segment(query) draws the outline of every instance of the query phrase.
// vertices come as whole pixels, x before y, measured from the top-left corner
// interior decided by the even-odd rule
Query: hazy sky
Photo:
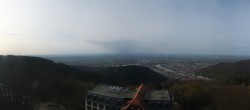
[[[233,54],[250,55],[250,0],[0,0],[0,54],[19,54],[23,55],[44,54],[85,54],[108,53],[164,53],[187,54]]]

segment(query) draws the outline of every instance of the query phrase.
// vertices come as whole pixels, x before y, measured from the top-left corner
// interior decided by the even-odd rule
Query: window
[[[105,103],[110,104],[110,100],[109,99],[105,101],[107,102]]]
[[[153,103],[151,103],[150,106],[151,108],[155,108],[155,104]]]
[[[93,106],[96,107],[97,107],[97,103],[93,102]]]
[[[106,106],[106,110],[110,110],[110,107],[108,106]]]
[[[169,105],[168,103],[165,103],[164,106],[165,107],[167,108]]]
[[[112,110],[116,110],[116,108],[114,107],[112,107]]]
[[[96,101],[97,99],[97,97],[95,96],[93,96],[93,100]]]
[[[91,110],[91,107],[89,106],[87,106],[87,110]]]
[[[157,104],[157,108],[161,108],[162,107],[161,104]]]
[[[103,104],[99,104],[99,108],[103,108],[105,106]]]
[[[93,98],[90,94],[89,96],[88,94],[87,99],[92,99]]]
[[[88,103],[86,104],[91,105],[91,102],[89,101],[86,102]]]

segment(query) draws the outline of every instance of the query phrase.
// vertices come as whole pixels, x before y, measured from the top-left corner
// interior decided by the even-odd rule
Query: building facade
[[[128,88],[113,86],[104,85],[100,85],[93,89],[89,91],[88,92],[87,96],[85,99],[85,110],[172,110],[172,103],[169,94],[167,90],[151,90],[147,89],[147,87],[142,84],[137,88],[133,90],[131,90]]]

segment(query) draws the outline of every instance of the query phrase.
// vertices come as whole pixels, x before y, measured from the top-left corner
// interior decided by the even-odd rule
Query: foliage
[[[250,86],[239,85],[235,85],[227,84],[225,85],[215,81],[181,81],[177,83],[172,85],[171,84],[170,91],[174,96],[180,96],[180,98],[179,102],[182,107],[183,110],[249,110],[250,108],[250,92],[249,90]]]
[[[45,59],[36,57],[20,56],[0,56],[0,83],[6,84],[14,90],[24,94],[29,94],[32,98],[33,103],[37,103],[48,102],[61,104],[68,108],[72,108],[77,110],[81,110],[84,106],[83,99],[86,95],[87,91],[93,88],[98,84],[102,83],[116,85],[132,85],[136,84],[147,83],[158,84],[166,79],[162,76],[161,76],[147,68],[143,67],[135,66],[124,67],[110,68],[87,68],[79,70],[78,68],[72,67],[64,64],[56,63],[52,61]],[[3,104],[2,101],[0,104]]]
[[[131,85],[139,85],[143,83],[146,84],[150,84],[155,85],[159,84],[164,81],[168,79],[167,78],[153,71],[148,68],[139,66],[129,66],[115,67],[97,68],[81,66],[73,66],[86,73],[92,74],[89,76],[93,76],[92,81],[96,81],[97,83],[112,84],[120,85],[124,86]]]
[[[250,60],[243,60],[243,61],[227,63],[221,63],[214,65],[209,66],[204,68],[200,70],[195,73],[197,75],[205,76],[211,78],[222,81],[231,80],[233,78],[239,78],[243,80],[246,78],[244,77],[249,77],[246,79],[249,79],[250,77]],[[247,83],[249,84],[249,80]]]

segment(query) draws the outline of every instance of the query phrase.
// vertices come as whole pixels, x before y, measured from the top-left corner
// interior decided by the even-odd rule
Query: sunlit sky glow
[[[250,0],[0,0],[0,54],[34,55],[45,54],[88,54],[111,53],[160,53],[183,54],[213,54],[250,55]]]

